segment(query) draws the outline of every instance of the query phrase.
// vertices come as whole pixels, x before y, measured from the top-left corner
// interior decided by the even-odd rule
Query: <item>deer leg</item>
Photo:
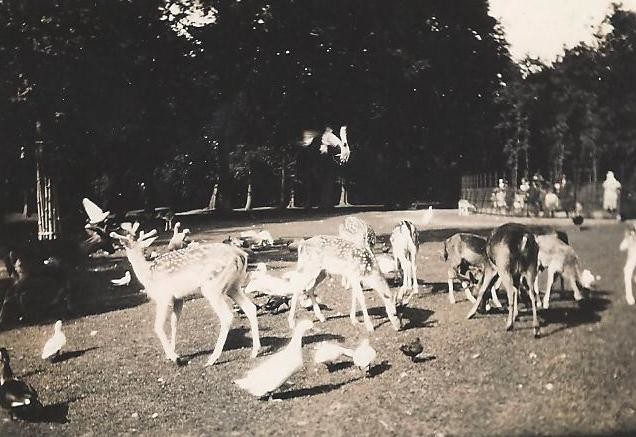
[[[215,287],[210,287],[210,285],[206,285],[202,287],[202,292],[208,301],[219,319],[220,327],[216,343],[214,349],[207,362],[206,365],[213,365],[219,357],[225,344],[231,323],[233,319],[233,313],[230,307],[223,297],[222,293]]]
[[[405,291],[411,282],[411,277],[412,273],[411,270],[411,266],[407,259],[402,255],[400,255],[399,258],[401,268],[403,276],[402,279],[402,285],[399,290],[398,295],[398,302],[402,301]]]
[[[411,286],[413,293],[417,293],[418,291],[419,283],[418,285],[417,272],[416,260],[417,248],[413,245],[413,250],[410,255],[411,259]]]
[[[534,289],[536,294],[537,300],[537,306],[540,308],[542,305],[542,301],[540,297],[539,284],[539,276],[538,272],[536,276],[535,274],[534,287]]]
[[[493,302],[493,305],[498,308],[502,308],[503,306],[499,300],[497,294],[498,289],[501,287],[501,281],[500,277],[497,277],[497,279],[495,283],[491,289],[491,298]]]
[[[467,319],[472,318],[477,311],[479,305],[483,298],[483,297],[496,273],[494,269],[486,267],[484,270],[483,283],[482,283],[477,297],[471,309],[467,315]]]
[[[534,335],[537,339],[540,335],[540,322],[537,313],[536,297],[535,293],[533,289],[533,282],[535,281],[528,280],[528,293],[531,303],[532,310],[533,316],[533,321]]]
[[[352,325],[357,325],[358,321],[356,316],[357,310],[357,297],[352,288],[351,291],[351,301],[350,320]]]
[[[394,329],[398,332],[401,328],[401,323],[397,316],[396,305],[393,297],[386,281],[381,275],[364,278],[366,285],[375,290],[382,300],[385,306],[387,313],[387,315]],[[365,305],[364,300],[364,295],[361,295],[362,299],[362,305]],[[364,311],[366,311],[366,306],[364,306]]]
[[[456,303],[454,295],[454,287],[453,280],[456,276],[456,272],[455,267],[452,267],[448,269],[448,286],[449,300],[451,304],[455,304]],[[473,300],[474,302],[474,297]]]
[[[633,294],[632,285],[634,270],[636,266],[636,256],[628,257],[627,261],[624,267],[625,294],[628,305],[634,305],[636,302]]]
[[[257,356],[261,346],[260,342],[258,322],[257,321],[257,312],[256,307],[238,284],[228,292],[229,297],[238,304],[248,319],[250,324],[250,330],[252,338],[252,347],[251,358],[255,358]]]
[[[373,324],[370,319],[366,306],[364,295],[360,284],[360,280],[352,281],[351,291],[352,293],[352,299],[357,299],[359,305],[363,314],[364,322],[366,328],[368,332],[373,332],[374,328]]]
[[[162,301],[156,301],[156,310],[154,326],[154,331],[160,341],[167,359],[176,362],[178,357],[172,348],[164,330],[164,326],[168,313],[170,302]]]
[[[319,305],[316,300],[315,295],[315,289],[327,276],[326,272],[323,269],[318,275],[314,281],[313,285],[306,292],[312,303],[312,307],[315,315],[319,321],[325,323],[326,319],[322,313]]]
[[[171,325],[171,338],[170,342],[171,346],[171,349],[174,354],[176,346],[176,340],[177,324],[181,315],[184,301],[181,299],[174,299],[173,302],[172,311],[170,319]]]
[[[574,293],[574,300],[579,301],[583,299],[583,297],[580,290],[577,285],[575,278],[575,274],[570,274],[569,277],[570,282],[572,289]]]
[[[546,289],[545,294],[543,300],[543,306],[544,310],[549,308],[549,303],[551,291],[552,285],[553,287],[554,278],[556,271],[552,268],[549,267],[547,270],[547,278]]]
[[[514,324],[515,310],[515,301],[517,290],[514,286],[512,282],[512,278],[508,275],[504,276],[500,275],[504,289],[506,290],[508,301],[508,313],[506,325],[506,330],[512,330]]]

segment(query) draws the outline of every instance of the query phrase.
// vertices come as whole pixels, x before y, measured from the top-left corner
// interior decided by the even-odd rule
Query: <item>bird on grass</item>
[[[124,276],[120,278],[111,280],[111,284],[118,286],[126,286],[130,284],[131,279],[131,275],[130,271],[127,270]]]
[[[52,362],[54,362],[59,356],[63,347],[65,346],[67,340],[65,335],[62,331],[62,320],[57,320],[54,326],[54,331],[53,335],[46,343],[43,349],[42,356],[41,354],[42,359],[46,359]]]
[[[110,213],[110,211],[104,211],[98,206],[88,198],[83,198],[82,203],[89,220],[89,225],[96,225],[105,221]]]
[[[14,377],[10,364],[10,360],[8,352],[5,348],[0,348],[0,364],[2,367],[0,374],[0,406],[4,409],[8,411],[12,419],[33,417],[42,406],[38,399],[38,394],[32,387],[23,381]]]
[[[187,228],[183,229],[183,231],[179,233],[179,229],[181,225],[178,221],[174,226],[173,231],[173,235],[170,240],[168,244],[167,250],[170,251],[181,249],[187,246],[188,242],[187,240],[187,236],[191,231]]]
[[[414,362],[416,361],[416,357],[423,352],[424,349],[418,336],[415,340],[408,344],[400,346],[400,350]]]
[[[355,365],[368,374],[371,365],[375,359],[377,355],[377,353],[374,348],[370,344],[368,338],[364,338],[359,345],[353,352],[353,361]]]
[[[327,341],[319,343],[315,348],[314,357],[314,362],[317,364],[330,364],[338,360],[342,355],[346,356],[353,357],[354,354],[354,350],[342,346],[334,342],[325,342]]]
[[[285,348],[267,358],[256,367],[248,371],[243,378],[234,380],[234,383],[254,396],[261,398],[269,395],[280,387],[295,373],[303,367],[302,346],[302,339],[305,333],[313,327],[313,322],[305,319],[297,323],[290,342]]]

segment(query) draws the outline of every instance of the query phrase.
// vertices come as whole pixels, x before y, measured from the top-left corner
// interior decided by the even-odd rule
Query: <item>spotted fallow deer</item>
[[[222,353],[233,317],[233,312],[225,299],[226,295],[238,304],[246,315],[250,324],[252,340],[252,358],[256,357],[260,348],[259,332],[256,315],[256,308],[240,287],[246,273],[247,254],[238,248],[220,243],[193,243],[185,248],[165,253],[150,261],[146,260],[143,251],[157,239],[155,230],[145,234],[141,231],[139,237],[134,237],[139,224],[121,226],[129,232],[125,236],[112,232],[110,236],[122,242],[129,261],[138,280],[144,285],[147,295],[156,305],[156,313],[154,330],[161,343],[166,356],[169,360],[177,362],[179,357],[175,352],[175,347],[177,323],[183,306],[183,299],[199,292],[207,299],[220,321],[220,331],[213,351],[208,360],[207,365],[213,365]],[[171,339],[169,341],[164,330],[164,325],[170,308]]]
[[[323,235],[319,235],[299,243],[296,282],[292,298],[288,320],[291,329],[295,324],[295,312],[299,296],[305,290],[311,300],[315,315],[323,323],[326,319],[322,314],[318,304],[315,299],[314,291],[317,285],[326,278],[327,274],[334,275],[339,275],[346,279],[352,293],[352,300],[350,316],[351,321],[354,325],[358,323],[356,318],[357,304],[361,307],[364,318],[364,323],[367,330],[372,333],[374,328],[367,311],[362,286],[374,289],[385,304],[387,314],[395,330],[400,330],[400,322],[396,316],[395,298],[379,268],[373,253],[367,248],[340,237]]]

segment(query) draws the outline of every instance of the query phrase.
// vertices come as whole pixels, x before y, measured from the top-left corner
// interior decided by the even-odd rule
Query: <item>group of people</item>
[[[522,177],[518,190],[511,191],[506,180],[502,178],[498,180],[498,184],[493,190],[491,196],[492,208],[498,211],[507,211],[511,209],[516,212],[530,214],[537,216],[542,213],[550,214],[557,210],[563,210],[567,212],[576,212],[579,205],[575,201],[573,187],[567,180],[565,176],[551,184],[545,180],[540,173],[535,173],[531,180]],[[613,171],[608,171],[602,184],[603,190],[602,209],[612,216],[617,214],[620,196],[621,183],[615,177]]]

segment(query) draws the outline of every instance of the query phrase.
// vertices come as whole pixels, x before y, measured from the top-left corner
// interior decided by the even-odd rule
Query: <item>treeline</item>
[[[568,50],[552,66],[547,67],[529,59],[521,65],[519,72],[499,93],[498,100],[504,107],[498,128],[511,171],[511,177],[517,176],[517,183],[522,176],[539,171],[551,181],[560,181],[563,175],[577,184],[604,180],[606,170],[611,170],[625,183],[632,177],[636,156],[636,28],[636,13],[621,10],[619,6],[615,5],[601,27],[610,30],[596,36],[594,45],[583,44]]]
[[[615,30],[601,42],[600,50],[582,47],[569,51],[560,63],[524,77],[511,61],[497,21],[488,15],[487,0],[462,2],[461,6],[446,1],[312,0],[276,2],[261,0],[172,1],[154,0],[6,0],[0,3],[0,83],[0,173],[0,208],[19,211],[25,194],[33,204],[36,122],[41,124],[43,155],[57,188],[62,214],[76,214],[80,198],[87,195],[113,211],[143,206],[145,195],[152,204],[188,208],[207,206],[216,184],[219,194],[217,205],[240,208],[245,202],[247,183],[252,182],[253,206],[286,204],[293,187],[301,204],[308,185],[333,184],[336,203],[336,177],[346,179],[351,203],[405,203],[415,199],[456,200],[460,174],[500,170],[508,157],[528,149],[528,167],[548,170],[546,158],[555,156],[556,144],[563,144],[562,172],[594,153],[597,171],[610,165],[611,158],[622,164],[633,143],[627,121],[633,114],[633,15],[617,10],[609,19]],[[309,183],[310,169],[297,165],[302,129],[338,128],[346,123],[352,154],[349,164],[323,173],[324,181]]]

